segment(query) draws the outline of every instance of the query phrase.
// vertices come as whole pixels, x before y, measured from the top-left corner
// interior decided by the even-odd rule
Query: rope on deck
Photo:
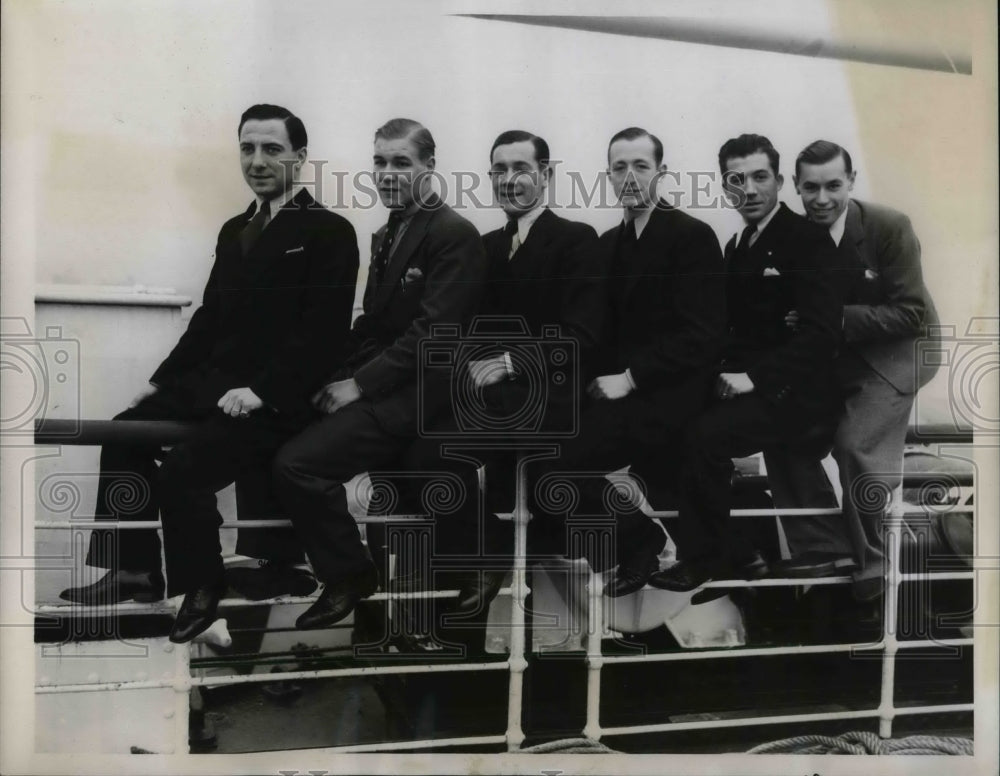
[[[552,741],[520,749],[519,753],[547,754],[551,753],[572,754],[609,754],[618,752],[598,741],[588,738],[580,737]]]
[[[850,731],[839,736],[807,735],[789,738],[758,745],[748,751],[753,754],[773,754],[778,753],[813,754],[889,755],[893,754],[916,755],[974,755],[973,740],[965,738],[919,735],[895,739],[883,739],[873,732],[863,731]]]

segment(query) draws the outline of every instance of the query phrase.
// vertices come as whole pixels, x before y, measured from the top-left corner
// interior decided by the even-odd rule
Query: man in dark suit
[[[314,397],[314,404],[325,416],[283,447],[274,462],[275,486],[324,588],[319,600],[296,621],[299,628],[323,628],[348,616],[359,600],[372,594],[378,586],[378,574],[364,548],[354,519],[349,512],[344,484],[356,475],[394,462],[417,436],[419,412],[432,416],[447,397],[447,386],[427,385],[418,380],[419,345],[437,323],[464,326],[478,307],[486,272],[486,261],[478,231],[430,190],[431,174],[435,165],[433,137],[425,127],[409,119],[393,119],[376,131],[374,153],[375,176],[380,199],[391,210],[388,224],[375,235],[362,315],[353,326],[354,349],[344,368]]]
[[[490,175],[495,199],[506,215],[506,225],[483,236],[488,264],[488,275],[475,333],[483,341],[466,367],[481,424],[464,437],[457,415],[464,408],[457,406],[437,423],[434,433],[417,440],[400,462],[404,472],[449,471],[463,478],[465,498],[459,509],[449,505],[449,516],[437,518],[439,555],[435,559],[435,570],[441,569],[447,553],[451,566],[465,569],[458,582],[460,592],[453,611],[485,615],[510,566],[513,543],[510,523],[501,522],[495,513],[512,511],[516,453],[508,444],[516,439],[535,444],[574,427],[579,406],[583,363],[598,340],[606,309],[604,270],[596,250],[597,235],[592,227],[563,218],[544,205],[551,174],[547,141],[532,133],[514,130],[499,134],[490,151]],[[478,453],[485,466],[486,508],[480,520],[476,467],[467,459]],[[565,361],[549,364],[550,350],[569,340]],[[448,456],[448,443],[464,441],[463,458]],[[470,395],[451,395],[453,406],[470,399]],[[518,422],[528,415],[538,419],[525,427]],[[474,450],[467,446],[478,438],[482,447]]]
[[[162,515],[170,595],[187,594],[171,638],[185,642],[210,623],[223,586],[215,493],[249,470],[267,471],[272,453],[310,419],[309,398],[345,355],[358,265],[356,234],[347,220],[326,210],[294,181],[306,157],[307,136],[302,121],[282,107],[256,104],[243,114],[238,128],[242,173],[257,199],[246,212],[227,221],[220,231],[213,265],[202,302],[177,345],[151,377],[150,385],[118,419],[139,420],[188,420],[201,422],[193,438],[173,447],[157,471],[158,448],[135,445],[104,446],[97,508],[100,518],[155,520],[158,505]],[[63,598],[85,603],[124,599],[155,600],[163,595],[159,542],[155,530],[127,530],[114,534],[93,532],[88,562],[113,569],[96,585],[64,591]],[[129,509],[119,496],[123,487],[141,481],[148,497],[138,509]],[[276,552],[301,557],[293,536],[270,533],[266,543],[287,545]]]
[[[792,444],[807,437],[816,426],[830,425],[839,409],[839,396],[831,378],[842,307],[829,271],[835,247],[825,231],[795,214],[777,200],[783,180],[778,171],[779,155],[767,138],[757,135],[742,135],[726,142],[718,153],[725,188],[747,224],[739,240],[734,237],[726,247],[728,336],[714,391],[716,400],[693,424],[687,438],[686,457],[681,473],[678,539],[679,563],[651,577],[651,585],[675,591],[692,590],[711,578],[733,572],[753,578],[767,573],[767,564],[740,541],[740,532],[730,528],[730,481],[733,470],[732,458],[745,456],[778,444]],[[799,328],[787,328],[784,317],[791,308],[799,310]]]
[[[846,398],[845,413],[839,422],[833,448],[843,491],[843,517],[793,518],[782,522],[793,557],[780,570],[790,576],[816,576],[832,572],[838,559],[852,557],[857,566],[853,571],[855,597],[862,601],[877,597],[883,590],[884,544],[880,521],[901,478],[904,441],[915,393],[936,373],[936,362],[925,364],[916,356],[918,337],[936,334],[937,313],[922,279],[919,243],[907,216],[888,208],[851,199],[856,174],[848,151],[834,143],[820,139],[806,147],[796,159],[795,185],[810,221],[828,229],[838,247],[835,261],[845,302],[842,329],[843,344],[836,371]],[[812,460],[771,451],[765,456],[777,507],[837,507],[837,499],[822,467]],[[798,311],[791,311],[789,325],[798,325]]]
[[[631,499],[616,497],[607,474],[674,450],[687,420],[703,405],[720,347],[725,308],[722,264],[718,241],[709,226],[658,199],[657,184],[666,169],[661,141],[644,129],[632,127],[615,134],[608,146],[608,174],[624,212],[624,222],[600,236],[598,250],[607,270],[610,309],[606,334],[590,368],[596,376],[586,384],[589,403],[582,411],[577,435],[562,442],[558,460],[540,462],[531,469],[533,514],[540,525],[566,523],[564,538],[571,544],[557,549],[585,556],[596,571],[618,566],[605,588],[606,595],[623,596],[641,589],[658,566],[658,555],[667,540],[661,526],[641,513]],[[614,537],[589,534],[575,518],[609,515],[613,518]],[[575,508],[559,502],[567,487],[577,493]]]

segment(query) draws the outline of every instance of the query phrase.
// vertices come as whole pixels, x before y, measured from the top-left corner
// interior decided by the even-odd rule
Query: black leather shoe
[[[634,593],[645,587],[652,575],[658,572],[659,568],[658,556],[645,554],[641,557],[620,564],[613,577],[605,584],[604,595],[611,597],[620,597]]]
[[[712,579],[712,573],[706,565],[683,561],[679,562],[664,570],[656,572],[649,577],[648,583],[657,588],[677,592],[685,592],[693,590]]]
[[[176,643],[185,643],[190,641],[198,635],[208,629],[216,619],[216,615],[219,602],[225,590],[224,585],[216,583],[211,585],[202,586],[186,594],[175,621],[169,635],[169,641]]]
[[[328,627],[344,619],[352,612],[359,601],[372,595],[378,589],[378,576],[376,568],[372,567],[364,572],[326,586],[315,603],[295,621],[298,629],[318,629]]]
[[[311,595],[318,586],[315,576],[309,570],[285,564],[267,563],[258,567],[235,567],[226,570],[226,578],[229,585],[239,594],[250,600],[263,600],[285,596],[295,596],[302,597]]]
[[[816,552],[806,552],[792,558],[778,562],[772,567],[771,575],[776,577],[799,578],[816,578],[849,573],[856,565],[852,557]]]
[[[131,600],[138,602],[154,602],[163,600],[165,587],[164,578],[159,570],[151,572],[121,569],[116,571],[109,571],[99,580],[86,586],[68,588],[59,593],[60,598],[75,603],[91,605],[98,604],[111,604]]]
[[[486,610],[501,590],[507,574],[507,569],[475,571],[469,575],[468,580],[462,584],[453,611],[458,614],[471,614]]]

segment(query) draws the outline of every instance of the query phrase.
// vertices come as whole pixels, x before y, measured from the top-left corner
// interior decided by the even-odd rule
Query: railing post
[[[190,657],[191,643],[175,644],[168,642],[165,649],[174,651],[176,656],[173,680],[174,698],[173,709],[167,711],[167,717],[172,716],[174,723],[174,744],[172,753],[176,755],[185,755],[189,753],[189,732],[190,692],[192,685],[190,671]]]
[[[892,734],[892,726],[895,715],[894,702],[894,684],[896,657],[898,650],[898,607],[901,578],[900,564],[902,515],[901,486],[893,492],[892,502],[885,516],[886,527],[885,538],[886,585],[883,604],[883,634],[882,683],[879,710],[879,735],[883,738],[890,738]]]
[[[600,715],[600,696],[601,670],[603,665],[602,644],[602,637],[604,629],[604,583],[602,574],[591,571],[588,584],[588,611],[587,656],[588,673],[586,722],[583,732],[586,737],[596,741],[601,738]]]
[[[520,748],[525,738],[522,725],[522,710],[524,673],[527,667],[525,640],[525,612],[527,593],[526,570],[527,542],[527,526],[531,516],[528,508],[526,463],[527,456],[519,454],[516,469],[516,500],[514,512],[514,549],[511,602],[511,630],[509,664],[508,723],[506,734],[508,750],[515,751]]]

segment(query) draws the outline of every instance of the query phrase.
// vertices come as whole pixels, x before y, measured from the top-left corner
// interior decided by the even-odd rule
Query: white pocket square
[[[879,276],[878,273],[870,269],[866,269],[864,274],[865,280],[870,281],[877,280]]]
[[[301,246],[285,251],[285,255],[296,253],[304,252],[304,246]]]
[[[766,267],[763,272],[763,277],[779,277],[781,274],[776,268],[772,267]]]

